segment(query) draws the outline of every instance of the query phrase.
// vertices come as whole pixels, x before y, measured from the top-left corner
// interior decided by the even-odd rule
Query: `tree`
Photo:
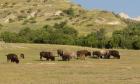
[[[74,44],[74,40],[71,36],[59,33],[53,33],[49,34],[49,35],[48,39],[50,44]]]
[[[101,48],[105,48],[106,42],[106,38],[105,33],[106,35],[105,30],[104,28],[100,28],[102,29],[98,29],[100,30],[96,32],[96,36],[98,40],[98,47]]]
[[[17,37],[19,36],[15,33],[10,32],[6,31],[1,33],[1,37],[3,40],[3,41],[11,43],[13,42],[13,43],[17,42]]]
[[[98,47],[98,40],[96,34],[97,33],[92,32],[91,34],[87,35],[85,39],[86,41],[86,45],[92,47]]]

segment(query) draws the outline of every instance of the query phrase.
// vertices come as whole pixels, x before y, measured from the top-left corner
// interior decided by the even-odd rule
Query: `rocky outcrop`
[[[64,15],[62,14],[64,13],[60,10],[58,11],[57,11],[53,14],[56,16]]]
[[[12,14],[10,15],[9,15],[5,18],[4,19],[5,24],[6,23],[10,23],[17,20],[18,19],[16,15]]]

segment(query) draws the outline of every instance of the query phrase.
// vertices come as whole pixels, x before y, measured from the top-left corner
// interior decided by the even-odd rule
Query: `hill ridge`
[[[0,22],[2,26],[1,29],[3,31],[7,31],[17,32],[21,29],[25,27],[34,27],[34,29],[42,27],[44,25],[49,24],[51,25],[58,22],[64,21],[68,21],[68,24],[72,26],[77,30],[78,30],[81,35],[84,35],[97,30],[100,28],[104,28],[108,30],[110,35],[112,31],[124,28],[128,25],[126,23],[115,16],[114,13],[108,11],[102,10],[91,10],[93,11],[86,10],[79,5],[72,2],[68,0],[19,0],[5,0],[7,1],[0,0]],[[71,16],[65,13],[64,11],[68,10],[71,8],[72,8],[75,14],[74,16]]]

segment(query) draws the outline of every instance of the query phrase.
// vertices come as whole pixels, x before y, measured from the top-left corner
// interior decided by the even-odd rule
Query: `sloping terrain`
[[[105,28],[110,35],[112,31],[124,28],[128,25],[119,18],[113,13],[108,11],[100,10],[97,9],[89,11],[90,10],[86,10],[79,5],[73,3],[68,0],[19,0],[0,0],[0,27],[1,31],[6,31],[17,32],[21,29],[27,27],[35,29],[40,28],[45,25],[47,24],[52,25],[55,23],[58,23],[62,21],[67,21],[69,25],[73,26],[76,30],[78,30],[80,35],[84,35],[97,30],[100,28]],[[70,9],[71,7],[74,11],[74,16],[70,16],[63,11]]]

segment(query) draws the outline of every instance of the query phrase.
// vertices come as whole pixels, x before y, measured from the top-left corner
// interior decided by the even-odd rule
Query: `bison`
[[[93,54],[93,57],[105,59],[109,59],[110,58],[109,51],[107,50],[102,50],[98,51],[93,51],[92,56]]]
[[[94,58],[102,58],[100,51],[93,51],[92,55],[93,55]]]
[[[119,51],[115,50],[109,50],[109,56],[113,56],[115,58],[120,59]]]
[[[80,56],[81,59],[85,59],[85,57],[90,56],[91,56],[91,52],[90,52],[87,50],[81,50],[77,51],[77,60]]]
[[[65,61],[70,61],[71,58],[75,57],[75,53],[73,52],[66,51],[64,52],[63,50],[59,49],[58,48],[57,53],[61,58],[62,56],[62,60]]]
[[[12,53],[6,55],[7,57],[7,62],[12,61],[10,62],[14,62],[18,64],[19,62],[18,56],[16,54]]]
[[[93,51],[92,55],[93,54],[94,57],[96,54],[97,59],[98,58],[110,59],[111,55],[112,56],[115,58],[120,59],[120,56],[118,51],[116,50],[103,50],[99,51]]]
[[[53,56],[52,52],[46,52],[42,51],[41,53],[40,51],[40,60],[42,60],[42,57],[46,58],[46,60],[47,60],[50,61],[48,60],[55,61],[55,57]]]

